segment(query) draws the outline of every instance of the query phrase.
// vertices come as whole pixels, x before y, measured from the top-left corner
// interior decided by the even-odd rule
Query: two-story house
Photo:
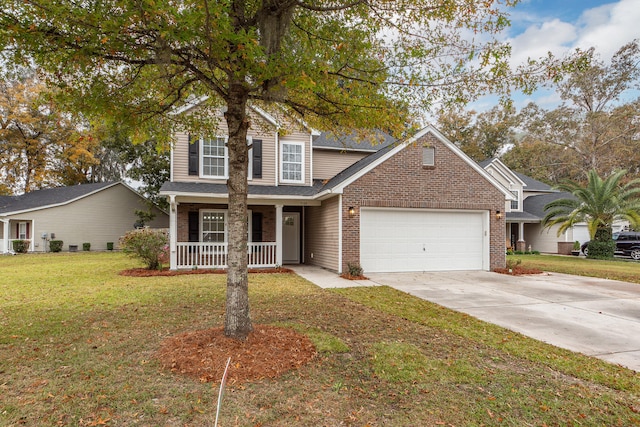
[[[433,127],[427,127],[403,141],[395,142],[387,138],[378,145],[337,141],[300,123],[283,123],[261,109],[251,107],[251,126],[247,140],[250,147],[248,204],[249,238],[248,260],[251,268],[303,263],[316,265],[337,272],[345,271],[348,263],[359,263],[367,272],[386,271],[488,270],[505,265],[505,200],[514,196]],[[171,269],[200,268],[225,268],[228,236],[227,189],[228,162],[224,122],[211,135],[176,134],[171,156],[171,181],[164,184],[160,192],[170,201]]]
[[[492,158],[479,163],[489,174],[514,195],[514,199],[506,202],[505,210],[506,214],[506,229],[507,247],[516,250],[523,251],[532,250],[547,253],[554,253],[569,254],[575,241],[583,243],[591,239],[585,222],[577,224],[558,236],[558,225],[546,229],[541,223],[546,214],[544,207],[556,199],[573,197],[569,193],[557,191],[550,186],[521,173],[513,171],[497,158]],[[628,227],[628,223],[623,221],[616,221],[613,225],[613,231],[620,231]]]

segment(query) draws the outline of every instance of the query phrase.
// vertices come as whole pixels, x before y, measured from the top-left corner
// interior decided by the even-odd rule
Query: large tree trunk
[[[240,340],[245,340],[252,329],[249,306],[247,262],[248,220],[247,216],[248,166],[248,149],[246,139],[249,124],[246,112],[248,93],[241,81],[230,85],[230,90],[225,117],[229,132],[228,146],[229,166],[228,191],[229,195],[228,217],[228,270],[225,324],[225,335]]]

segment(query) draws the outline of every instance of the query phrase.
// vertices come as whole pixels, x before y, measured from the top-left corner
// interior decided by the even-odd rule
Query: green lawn
[[[522,266],[548,271],[619,280],[636,283],[640,283],[640,262],[624,258],[616,258],[613,260],[600,260],[588,259],[584,257],[547,255],[509,255],[506,259],[522,260]]]
[[[308,333],[322,350],[313,362],[278,379],[228,385],[219,426],[498,426],[550,425],[625,426],[640,425],[640,380],[636,372],[561,350],[385,287],[323,290],[292,274],[250,275],[250,293],[253,320],[257,323],[287,325]],[[118,253],[81,253],[0,257],[0,426],[96,426],[213,426],[217,387],[162,370],[154,355],[163,339],[178,333],[222,325],[225,275],[201,275],[155,278],[120,277],[118,271],[137,265]]]

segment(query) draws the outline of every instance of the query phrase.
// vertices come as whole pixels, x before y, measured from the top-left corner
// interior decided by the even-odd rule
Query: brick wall
[[[490,268],[505,267],[505,218],[496,219],[495,214],[496,210],[504,211],[505,199],[503,194],[462,159],[429,133],[416,142],[408,146],[344,189],[343,197],[343,272],[347,261],[360,259],[359,247],[360,243],[360,207],[382,207],[483,210],[490,210]],[[426,167],[422,165],[422,148],[425,143],[435,148],[435,166]],[[351,205],[355,208],[355,215],[350,217],[347,211]]]

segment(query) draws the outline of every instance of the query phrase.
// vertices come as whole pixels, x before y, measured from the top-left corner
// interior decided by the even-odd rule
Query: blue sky
[[[640,39],[640,0],[522,0],[519,4],[510,9],[511,27],[502,35],[502,39],[512,45],[512,61],[514,65],[522,63],[528,58],[538,58],[546,55],[550,51],[559,57],[576,48],[586,49],[594,47],[602,60],[608,62],[613,54],[625,44],[635,39]],[[516,105],[519,109],[531,100],[546,108],[552,108],[558,105],[560,100],[554,92],[547,90],[541,90],[531,97],[516,97]],[[492,107],[496,101],[490,97],[486,97],[469,107],[480,111]]]

